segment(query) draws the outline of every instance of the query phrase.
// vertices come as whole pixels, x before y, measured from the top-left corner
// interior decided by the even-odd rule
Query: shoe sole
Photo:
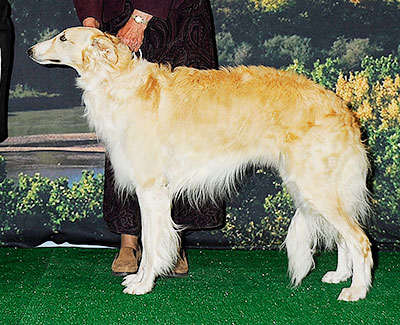
[[[172,273],[164,275],[163,277],[168,278],[184,278],[188,276],[188,272],[184,273]]]
[[[137,273],[137,271],[135,272],[116,272],[112,271],[112,275],[120,277],[124,277],[128,275],[135,274]]]

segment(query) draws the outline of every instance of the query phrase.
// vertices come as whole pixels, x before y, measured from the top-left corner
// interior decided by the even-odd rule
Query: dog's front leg
[[[139,270],[137,274],[127,276],[122,284],[125,286],[124,293],[141,295],[150,292],[153,288],[156,277],[168,273],[175,264],[180,241],[178,234],[177,227],[173,222],[171,216],[171,194],[165,185],[160,182],[162,185],[154,185],[147,187],[137,187],[136,191],[139,201],[141,212],[143,254]]]

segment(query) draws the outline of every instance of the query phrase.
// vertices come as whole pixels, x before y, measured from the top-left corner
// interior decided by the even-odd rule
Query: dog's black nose
[[[27,50],[27,53],[31,58],[33,54],[33,50],[32,47]]]

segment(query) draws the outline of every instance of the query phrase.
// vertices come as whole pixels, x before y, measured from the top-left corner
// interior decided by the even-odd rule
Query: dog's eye
[[[60,39],[61,42],[63,42],[67,41],[66,37],[64,36],[66,35],[61,35],[59,39]]]

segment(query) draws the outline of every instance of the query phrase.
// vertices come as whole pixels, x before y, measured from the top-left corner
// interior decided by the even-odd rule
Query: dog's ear
[[[99,56],[103,58],[104,58],[111,63],[116,64],[118,61],[118,56],[114,42],[109,37],[101,35],[94,38],[93,38],[92,42],[92,46],[95,50],[99,52]]]

